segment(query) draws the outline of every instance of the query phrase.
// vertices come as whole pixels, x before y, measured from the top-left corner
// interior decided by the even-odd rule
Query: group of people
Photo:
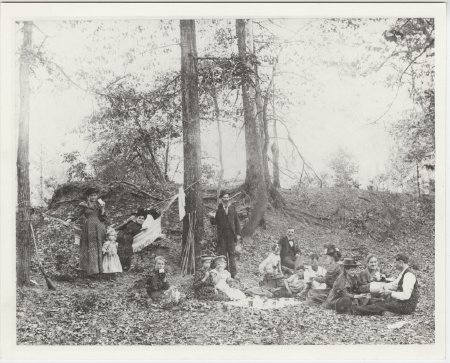
[[[334,245],[327,245],[324,254],[326,258],[325,266],[319,266],[320,256],[315,253],[310,254],[306,263],[300,245],[295,239],[295,230],[290,227],[278,243],[273,245],[268,256],[259,266],[261,280],[258,287],[248,289],[244,292],[235,287],[239,279],[236,263],[236,247],[241,238],[239,220],[236,209],[230,202],[229,192],[222,192],[220,196],[222,201],[211,221],[217,228],[217,256],[204,255],[200,257],[200,265],[195,274],[193,284],[194,296],[199,299],[220,301],[245,299],[249,295],[258,295],[268,297],[288,297],[297,296],[310,305],[320,305],[328,309],[333,309],[340,313],[348,313],[364,315],[382,314],[388,312],[399,314],[410,314],[415,310],[419,297],[417,278],[408,264],[408,256],[402,252],[394,257],[395,268],[401,272],[396,279],[389,280],[381,273],[377,256],[369,255],[366,261],[367,265],[365,269],[358,272],[360,264],[350,257],[343,257],[340,250]],[[98,189],[88,189],[86,202],[80,203],[78,214],[69,218],[67,223],[84,215],[85,220],[80,241],[80,269],[90,276],[101,273],[110,274],[129,270],[131,263],[133,237],[142,230],[142,226],[148,213],[156,218],[160,215],[155,211],[148,211],[141,209],[131,218],[116,229],[106,227],[105,203],[98,198]],[[154,301],[179,301],[181,295],[176,288],[168,284],[165,258],[160,256],[155,259],[155,264],[146,282],[147,293]]]
[[[85,219],[81,230],[80,247],[79,268],[88,276],[95,276],[99,274],[113,274],[129,270],[133,253],[132,245],[134,236],[142,230],[142,226],[148,214],[151,214],[154,219],[160,215],[154,210],[145,210],[141,208],[129,219],[116,229],[111,227],[106,227],[107,216],[105,210],[105,203],[99,197],[99,191],[95,188],[89,188],[86,192],[86,200],[80,203],[76,212],[71,214],[66,221],[66,225],[77,220],[82,217]]]
[[[350,257],[343,257],[339,248],[333,245],[327,245],[325,250],[326,268],[319,265],[319,255],[314,253],[309,256],[309,264],[304,262],[301,247],[294,237],[296,232],[290,226],[286,233],[272,249],[268,256],[258,267],[262,278],[258,286],[244,291],[249,295],[260,295],[268,297],[288,297],[296,295],[306,300],[308,305],[320,305],[328,309],[333,309],[340,313],[350,313],[364,315],[374,315],[389,312],[397,314],[411,314],[416,308],[419,298],[417,278],[413,270],[408,265],[409,257],[401,252],[394,257],[394,266],[400,273],[396,279],[387,280],[385,275],[381,274],[377,256],[369,255],[366,260],[367,267],[358,273],[360,264]],[[211,223],[217,226],[217,253],[220,259],[228,262],[230,275],[228,281],[239,278],[236,265],[236,247],[241,239],[239,221],[236,210],[230,202],[230,194],[224,190],[220,195],[221,201],[214,217],[211,217]],[[194,284],[197,296],[221,300],[221,289],[217,289],[217,280],[212,279],[215,263],[209,268],[210,258],[205,256],[202,271],[198,273],[198,278]],[[243,294],[228,294],[228,298],[242,298]],[[207,285],[209,294],[201,293]]]
[[[320,256],[314,252],[308,256],[309,264],[304,264],[298,243],[294,241],[294,228],[289,228],[285,237],[275,244],[266,259],[260,263],[259,268],[261,279],[259,286],[248,289],[244,293],[231,285],[236,281],[231,277],[231,273],[225,270],[227,256],[201,256],[202,267],[195,275],[193,286],[196,298],[208,300],[237,300],[256,295],[269,298],[276,297],[298,297],[305,300],[308,305],[322,306],[327,309],[332,309],[339,313],[349,313],[357,315],[381,315],[387,312],[398,314],[410,314],[415,311],[419,298],[417,279],[413,271],[408,265],[409,259],[405,253],[399,253],[394,258],[394,266],[400,272],[396,279],[390,279],[381,273],[378,258],[372,254],[367,257],[365,269],[361,269],[360,264],[350,257],[342,257],[341,252],[335,245],[327,245],[324,254],[326,258],[326,268],[319,265]]]

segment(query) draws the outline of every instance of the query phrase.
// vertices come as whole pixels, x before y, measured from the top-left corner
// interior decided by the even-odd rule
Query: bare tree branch
[[[402,78],[405,73],[413,63],[425,53],[430,47],[434,45],[434,39],[432,39],[423,50],[423,51],[414,58],[411,61],[408,65],[403,71],[401,74],[400,79],[399,77],[399,82],[401,82]]]

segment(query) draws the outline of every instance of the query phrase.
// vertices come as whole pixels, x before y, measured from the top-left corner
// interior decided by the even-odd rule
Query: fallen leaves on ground
[[[42,247],[45,265],[57,287],[56,291],[49,291],[34,265],[32,279],[40,285],[17,289],[17,344],[64,345],[219,345],[264,344],[313,345],[334,344],[433,344],[435,338],[434,307],[434,215],[409,197],[394,199],[397,208],[402,211],[399,226],[394,236],[383,242],[377,242],[361,233],[332,222],[327,229],[313,224],[297,225],[295,220],[274,209],[266,213],[266,229],[259,229],[245,247],[238,263],[240,278],[239,286],[243,289],[258,285],[257,267],[270,250],[270,244],[278,241],[289,225],[294,225],[305,255],[314,252],[322,253],[324,243],[336,243],[346,256],[354,256],[361,260],[370,252],[380,256],[382,267],[390,276],[397,274],[391,267],[393,254],[404,251],[410,254],[419,267],[417,274],[420,285],[421,298],[416,311],[412,316],[374,316],[368,317],[339,315],[332,311],[300,304],[276,309],[259,310],[228,305],[222,302],[205,302],[192,299],[192,276],[181,276],[177,264],[180,254],[180,236],[173,236],[163,243],[146,249],[135,256],[132,271],[117,275],[113,280],[80,278],[76,269],[77,249],[68,230],[48,220],[38,227],[38,238]],[[166,256],[172,269],[170,282],[188,296],[179,306],[164,308],[152,302],[147,296],[144,284],[146,274],[151,269],[154,257],[159,254]],[[342,194],[333,194],[328,190],[325,196],[316,192],[298,197],[285,190],[284,195],[290,205],[301,205],[303,210],[329,212],[342,202]],[[207,235],[214,235],[213,227],[207,226]],[[354,199],[357,191],[346,191]]]

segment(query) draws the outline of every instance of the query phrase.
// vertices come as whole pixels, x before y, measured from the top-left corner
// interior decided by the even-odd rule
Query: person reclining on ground
[[[397,270],[401,271],[397,278],[393,282],[385,284],[381,292],[383,299],[364,306],[359,306],[355,307],[354,312],[355,314],[366,315],[381,315],[386,312],[390,312],[395,314],[408,315],[415,311],[419,298],[419,292],[417,278],[409,266],[409,257],[403,253],[398,253],[394,259],[394,265]]]

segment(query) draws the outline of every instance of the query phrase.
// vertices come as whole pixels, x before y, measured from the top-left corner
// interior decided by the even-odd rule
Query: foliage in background
[[[331,158],[329,165],[333,172],[334,173],[333,178],[334,186],[339,187],[345,188],[360,187],[357,181],[358,165],[354,157],[349,153],[342,148],[339,148],[338,150]]]

